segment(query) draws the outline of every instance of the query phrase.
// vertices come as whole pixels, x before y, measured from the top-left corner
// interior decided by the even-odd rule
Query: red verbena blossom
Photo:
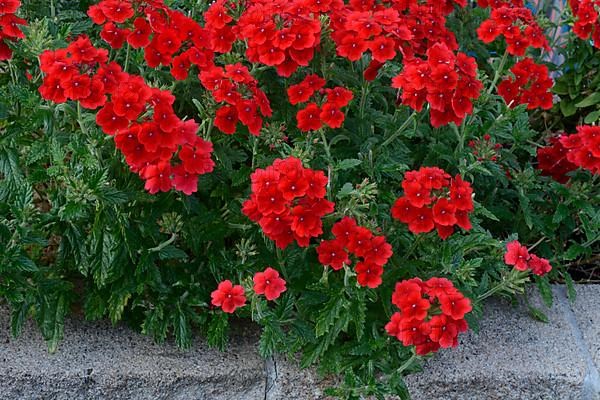
[[[550,50],[548,43],[543,31],[536,21],[530,9],[523,7],[517,7],[507,6],[493,9],[490,18],[484,21],[477,30],[478,38],[485,43],[490,43],[502,34],[507,44],[507,50],[509,54],[517,56],[523,56],[529,46],[538,49]]]
[[[454,225],[469,231],[472,226],[468,215],[474,208],[472,197],[473,191],[469,182],[464,181],[458,174],[454,178],[438,167],[423,167],[416,171],[408,171],[402,183],[404,195],[398,198],[392,207],[391,213],[393,218],[407,224],[410,231],[415,234],[431,232],[434,228],[443,240],[450,236],[454,231]]]
[[[211,293],[211,304],[215,306],[221,307],[224,312],[229,313],[233,313],[236,309],[245,305],[246,299],[244,289],[241,285],[236,285],[234,286],[230,280],[225,280],[218,284],[218,288]]]
[[[507,244],[507,250],[504,256],[504,262],[508,265],[514,266],[514,268],[520,271],[525,271],[530,270],[535,274],[541,276],[551,271],[552,267],[548,260],[529,253],[528,249],[515,240]]]
[[[280,277],[279,272],[269,266],[262,272],[257,272],[253,278],[254,285],[253,289],[256,294],[264,294],[267,300],[274,300],[280,297],[281,293],[286,292],[286,281]]]
[[[392,247],[386,240],[384,236],[375,236],[372,231],[365,227],[359,226],[353,218],[345,217],[332,226],[332,232],[335,238],[334,240],[323,240],[317,248],[319,262],[325,266],[329,266],[338,271],[345,265],[351,265],[350,254],[360,259],[355,266],[355,271],[357,275],[357,282],[364,287],[374,288],[379,286],[382,282],[383,267],[393,254]]]
[[[472,100],[478,98],[483,87],[482,83],[476,78],[477,72],[477,67],[474,59],[462,53],[454,54],[445,44],[435,44],[427,52],[427,61],[420,58],[405,59],[403,71],[392,80],[392,86],[402,90],[400,98],[402,103],[417,111],[421,111],[426,101],[430,106],[430,122],[435,128],[453,122],[459,126],[466,115],[471,114],[473,110]]]
[[[12,56],[12,51],[6,43],[10,41],[14,41],[25,38],[25,34],[21,31],[20,26],[27,25],[27,21],[15,15],[21,5],[21,1],[17,0],[2,0],[0,3],[0,61],[9,60]]]
[[[300,247],[308,247],[311,238],[320,236],[323,232],[321,218],[334,211],[334,203],[329,201],[325,198],[328,179],[322,171],[318,171],[303,167],[299,159],[292,157],[275,160],[273,164],[265,169],[256,169],[251,176],[251,186],[252,192],[249,199],[244,202],[242,211],[249,218],[260,225],[265,235],[276,242],[278,248],[285,248],[295,240]]]
[[[258,81],[250,75],[248,68],[240,63],[226,65],[223,69],[223,67],[213,66],[200,72],[199,77],[203,86],[210,91],[214,99],[219,103],[224,104],[217,110],[214,125],[224,133],[229,134],[235,133],[238,121],[246,126],[252,135],[259,136],[263,123],[263,117],[269,117],[273,114],[269,101],[264,93],[258,86]]]
[[[574,164],[567,159],[567,153],[570,151],[562,145],[559,137],[550,138],[550,146],[540,147],[537,150],[537,158],[538,164],[537,168],[542,171],[542,175],[551,177],[558,182],[565,183],[570,179],[566,174],[578,168],[577,165]]]
[[[520,104],[527,104],[527,109],[533,109],[537,108],[548,109],[552,108],[553,104],[553,97],[550,90],[554,84],[548,73],[548,68],[544,65],[537,64],[530,58],[525,58],[518,62],[510,69],[514,77],[506,77],[498,86],[498,92],[511,107],[515,107]]]
[[[568,2],[572,10],[575,20],[573,27],[573,32],[580,38],[584,40],[592,39],[594,47],[600,48],[600,28],[598,8],[600,1],[596,0],[569,0]]]
[[[301,66],[308,66],[320,44],[321,33],[320,14],[343,4],[341,0],[310,2],[299,0],[252,0],[243,9],[236,25],[236,30],[240,39],[247,42],[246,58],[253,63],[260,63],[275,67],[277,72],[280,76],[289,77]],[[212,7],[219,7],[215,4],[224,4],[224,1],[217,1]]]
[[[172,76],[176,79],[181,80],[187,78],[191,67],[206,68],[213,65],[215,47],[211,46],[210,32],[195,21],[181,12],[172,9],[165,5],[163,0],[142,1],[122,0],[103,0],[88,9],[88,14],[94,23],[102,26],[101,36],[111,47],[116,49],[120,48],[126,43],[135,49],[143,48],[145,61],[149,67],[155,68],[161,65],[170,67]]]
[[[339,87],[323,89],[326,83],[324,79],[314,74],[306,76],[300,83],[290,86],[287,91],[289,100],[292,105],[303,103],[313,99],[319,102],[320,106],[314,102],[308,103],[306,107],[298,111],[296,116],[299,129],[303,132],[320,129],[324,124],[334,129],[341,127],[345,119],[345,114],[340,110],[344,107],[347,106],[354,97],[351,91],[343,87]]]
[[[105,133],[114,137],[116,147],[122,152],[131,170],[145,180],[145,189],[154,194],[160,191],[179,190],[189,195],[197,190],[198,176],[213,171],[214,165],[211,156],[213,148],[211,143],[197,136],[198,125],[194,120],[183,121],[175,115],[172,105],[175,99],[169,91],[152,88],[146,84],[142,77],[125,73],[118,64],[108,61],[108,51],[94,47],[86,36],[81,36],[65,49],[46,51],[40,55],[40,64],[45,76],[39,91],[43,98],[58,103],[70,100],[78,101],[84,108],[99,109],[95,121]]]
[[[396,283],[391,302],[400,310],[393,314],[391,320],[385,327],[389,335],[395,337],[406,346],[414,345],[417,355],[425,355],[443,348],[456,347],[458,343],[458,334],[467,331],[468,326],[464,316],[472,310],[471,301],[456,289],[450,280],[443,278],[432,278],[425,282],[418,278],[415,278]]]
[[[559,140],[562,146],[567,150],[566,155],[566,159],[571,163],[576,166],[589,171],[593,174],[600,174],[600,127],[596,126],[578,126],[576,134],[567,135],[561,136]]]

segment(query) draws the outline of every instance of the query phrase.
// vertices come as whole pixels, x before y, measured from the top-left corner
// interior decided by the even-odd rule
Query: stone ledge
[[[186,399],[245,400],[322,399],[326,383],[311,370],[300,370],[294,365],[280,359],[263,361],[257,354],[257,332],[249,327],[243,335],[235,335],[227,351],[223,353],[210,349],[199,340],[189,352],[180,351],[172,344],[156,345],[149,339],[122,327],[113,327],[108,324],[71,320],[66,324],[65,337],[57,354],[49,355],[37,330],[29,325],[22,337],[16,340],[9,337],[9,322],[6,310],[0,309],[0,343],[7,343],[0,347],[0,399]],[[600,400],[600,380],[597,375],[600,355],[600,285],[577,287],[578,298],[574,306],[566,299],[563,287],[555,287],[555,305],[547,311],[550,321],[546,324],[533,320],[522,306],[513,307],[505,301],[493,300],[488,303],[479,334],[470,333],[462,337],[459,348],[439,352],[425,363],[423,372],[406,378],[414,399],[439,400],[529,399]],[[541,308],[540,302],[533,296],[532,303]]]

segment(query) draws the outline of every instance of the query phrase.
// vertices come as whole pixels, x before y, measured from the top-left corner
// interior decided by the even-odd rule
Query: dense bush
[[[598,121],[598,52],[580,37],[594,36],[598,17],[582,16],[591,1],[570,1],[577,15],[566,9],[554,23],[540,9],[534,13],[520,1],[358,1],[324,0],[199,2],[193,1],[72,1],[0,0],[0,59],[0,215],[0,296],[11,306],[13,334],[18,336],[27,317],[34,317],[52,352],[59,347],[65,315],[79,312],[89,319],[123,320],[160,342],[172,335],[181,348],[189,347],[195,330],[212,345],[225,349],[230,315],[251,319],[261,325],[260,353],[266,357],[278,352],[300,357],[303,367],[318,363],[321,371],[346,377],[331,393],[345,398],[392,393],[408,396],[401,377],[418,367],[417,358],[457,344],[458,333],[476,328],[486,298],[493,295],[512,296],[523,293],[527,282],[535,282],[547,304],[553,302],[549,282],[564,282],[573,296],[569,267],[583,268],[597,259],[600,223],[598,180],[600,129],[589,125]],[[548,62],[558,28],[576,22],[575,34],[566,33],[562,64]],[[542,311],[529,307],[534,318],[546,320]]]

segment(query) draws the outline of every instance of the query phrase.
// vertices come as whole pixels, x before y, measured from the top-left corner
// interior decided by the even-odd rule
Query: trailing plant
[[[569,38],[562,67],[543,61],[556,44],[544,35],[573,20],[568,10],[553,25],[519,1],[402,1],[215,1],[110,0],[80,2],[25,2],[17,12],[23,34],[5,41],[13,56],[0,65],[0,297],[10,305],[12,332],[16,337],[29,316],[37,322],[51,352],[59,348],[65,316],[77,312],[92,320],[123,321],[160,342],[172,336],[180,347],[188,348],[196,331],[212,345],[225,350],[231,318],[251,319],[263,328],[258,349],[265,358],[281,352],[306,367],[316,364],[323,373],[344,376],[328,393],[343,398],[410,396],[402,377],[418,369],[421,358],[457,345],[459,333],[476,328],[487,297],[522,295],[527,284],[535,283],[547,305],[552,303],[551,282],[565,282],[574,297],[568,266],[597,260],[600,222],[598,174],[600,133],[587,107],[598,103],[583,99],[578,72],[566,69],[584,48],[591,59],[595,53],[579,39]],[[575,117],[563,123],[567,133],[559,136],[548,123],[561,113]],[[543,312],[530,306],[532,316],[545,321]],[[575,100],[580,114],[566,114]],[[563,71],[555,86],[552,72]]]

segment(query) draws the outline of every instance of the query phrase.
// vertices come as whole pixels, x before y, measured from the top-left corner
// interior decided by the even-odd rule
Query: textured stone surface
[[[69,320],[65,327],[65,338],[56,354],[49,355],[35,326],[27,326],[22,337],[15,339],[10,338],[8,313],[4,309],[0,313],[0,393],[0,399],[54,399],[58,400],[133,399],[186,399],[229,400],[264,399],[266,376],[263,359],[256,352],[256,333],[251,332],[243,337],[236,336],[227,352],[222,353],[209,348],[199,340],[192,351],[179,351],[173,344],[156,345],[148,338],[135,333],[124,327],[114,327],[104,323],[91,323],[79,320]]]
[[[24,331],[24,336],[16,340],[10,338],[8,313],[0,306],[0,399],[69,399],[152,399],[303,400],[326,399],[322,390],[333,383],[323,380],[311,370],[299,370],[294,362],[278,357],[265,361],[257,355],[257,331],[249,326],[234,335],[229,350],[223,353],[208,348],[200,339],[191,351],[179,351],[173,344],[155,345],[152,340],[122,327],[113,327],[105,323],[91,323],[75,319],[67,322],[65,336],[57,354],[49,355],[36,328],[30,325]],[[459,348],[441,351],[425,363],[423,372],[406,378],[414,400],[523,400],[553,399],[568,400],[600,400],[600,378],[597,373],[600,354],[600,285],[577,287],[577,301],[573,306],[566,300],[564,287],[555,287],[555,305],[546,312],[550,321],[546,324],[532,320],[523,304],[515,308],[506,302],[495,300],[488,302],[478,335],[471,333],[462,336]],[[537,307],[544,309],[535,295],[530,302]]]
[[[576,325],[580,335],[580,344],[583,352],[586,357],[588,365],[587,375],[584,381],[584,396],[589,399],[600,400],[600,375],[599,371],[600,363],[600,313],[598,309],[600,306],[600,285],[581,285],[576,287],[576,300],[573,304],[568,304],[570,313],[574,323]]]
[[[587,345],[596,367],[600,367],[600,289],[598,285],[580,285],[576,287],[577,298],[575,303],[571,306],[575,315],[578,325],[582,331],[583,337]]]
[[[461,338],[458,348],[442,351],[427,362],[422,373],[407,377],[407,382],[414,399],[442,400],[491,399],[559,399],[563,400],[578,399],[587,400],[583,392],[583,383],[587,373],[587,364],[579,346],[573,328],[565,313],[563,288],[554,288],[556,299],[552,308],[545,310],[550,322],[544,323],[533,320],[522,305],[516,308],[504,302],[494,299],[487,304],[478,336],[471,332]],[[545,308],[533,297],[532,304],[540,308]]]

